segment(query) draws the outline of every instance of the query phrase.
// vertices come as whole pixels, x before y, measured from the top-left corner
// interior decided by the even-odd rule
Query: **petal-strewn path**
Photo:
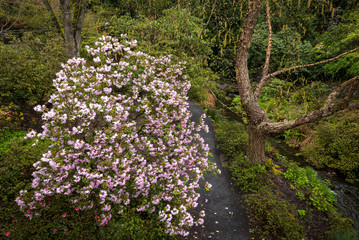
[[[207,193],[203,188],[199,189],[201,196],[199,200],[199,205],[195,211],[199,211],[204,207],[206,214],[204,226],[194,227],[191,229],[190,234],[186,239],[209,239],[232,240],[242,240],[253,239],[251,234],[249,232],[249,227],[247,215],[241,195],[231,179],[228,169],[223,167],[223,158],[217,147],[213,125],[210,119],[206,117],[206,123],[209,127],[209,133],[201,132],[202,136],[211,149],[213,156],[210,160],[216,163],[218,167],[222,172],[220,175],[208,174],[205,177],[208,182],[212,184],[212,189]],[[198,122],[200,117],[204,112],[204,110],[193,102],[189,102],[189,109],[192,113],[192,121]]]

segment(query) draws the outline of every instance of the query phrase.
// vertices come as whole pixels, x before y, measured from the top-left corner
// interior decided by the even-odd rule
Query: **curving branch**
[[[204,26],[203,29],[204,30],[210,22],[212,16],[216,5],[217,4],[217,0],[215,0],[213,4],[211,12],[207,22]]]
[[[268,80],[280,74],[294,70],[303,68],[312,67],[318,65],[324,64],[338,59],[341,57],[359,50],[359,47],[353,49],[343,53],[335,57],[325,60],[314,63],[296,66],[290,67],[285,69],[279,70],[265,76],[262,76],[262,78],[255,92],[255,96],[258,97],[260,94],[262,89],[265,85],[267,81]]]
[[[330,94],[329,94],[323,107],[310,113],[304,114],[296,119],[287,121],[279,122],[274,122],[268,119],[262,122],[259,126],[260,129],[265,131],[268,133],[276,133],[291,129],[306,123],[309,123],[331,115],[338,111],[342,110],[348,107],[350,102],[354,96],[359,87],[359,75],[352,78],[343,83],[339,86]],[[342,100],[335,102],[340,94],[349,86],[350,86],[345,96]]]
[[[248,115],[248,121],[257,124],[262,121],[265,116],[265,112],[259,105],[254,95],[252,87],[250,82],[248,70],[248,56],[250,44],[252,40],[255,24],[261,8],[262,0],[251,0],[249,3],[249,7],[242,27],[242,31],[238,47],[236,61],[236,67],[235,67],[239,93],[241,97],[242,106]]]
[[[270,58],[272,47],[272,41],[273,35],[271,23],[270,12],[269,0],[267,0],[266,3],[266,14],[268,30],[269,31],[268,38],[268,43],[266,52],[265,63],[262,72],[262,76],[259,84],[254,94],[256,98],[258,98],[260,94],[261,90],[264,86],[266,82],[265,78],[268,74],[270,62]]]
[[[60,25],[59,21],[56,16],[55,12],[54,12],[52,7],[51,6],[50,2],[47,0],[42,0],[42,1],[44,4],[47,10],[50,14],[52,22],[54,23],[58,33],[61,34],[62,37],[64,37],[64,33]]]

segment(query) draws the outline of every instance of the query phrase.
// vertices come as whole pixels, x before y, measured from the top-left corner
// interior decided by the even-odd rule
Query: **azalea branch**
[[[262,89],[265,85],[267,81],[268,80],[280,74],[294,70],[304,68],[312,67],[318,65],[324,64],[338,59],[341,57],[349,54],[359,50],[359,47],[358,47],[343,53],[335,57],[321,61],[309,64],[295,66],[280,70],[274,72],[265,76],[262,76],[262,78],[255,92],[255,96],[258,97],[260,94]]]
[[[272,42],[273,34],[272,30],[270,14],[270,10],[269,1],[267,0],[266,3],[266,14],[268,30],[269,34],[268,35],[268,43],[266,52],[265,63],[262,72],[262,76],[259,84],[254,94],[256,98],[258,98],[260,94],[261,90],[264,86],[266,82],[265,78],[268,74],[270,62],[270,58],[272,47]]]

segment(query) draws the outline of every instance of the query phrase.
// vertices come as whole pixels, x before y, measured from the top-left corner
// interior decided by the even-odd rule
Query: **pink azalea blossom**
[[[100,214],[95,216],[99,225],[105,225],[111,220],[114,208],[118,214],[131,210],[149,212],[164,223],[166,234],[187,236],[189,234],[186,228],[203,223],[204,210],[199,216],[195,216],[191,208],[198,207],[199,194],[195,191],[201,186],[200,181],[206,172],[216,169],[215,165],[208,161],[209,148],[198,132],[208,130],[203,116],[198,124],[191,122],[187,93],[190,88],[190,83],[184,74],[185,62],[176,63],[168,56],[156,58],[145,53],[132,50],[137,41],[129,41],[124,34],[120,40],[104,35],[94,48],[86,47],[88,54],[94,57],[88,62],[82,58],[72,58],[62,65],[62,69],[53,81],[55,90],[47,105],[52,106],[49,110],[45,105],[36,107],[37,111],[42,112],[43,124],[41,133],[31,132],[27,136],[39,141],[48,140],[54,142],[34,165],[32,186],[34,191],[22,191],[16,200],[17,204],[30,218],[45,206],[44,199],[50,200],[52,195],[70,196],[76,211],[93,209]],[[121,62],[114,58],[121,54]],[[212,184],[206,183],[205,188],[209,189]],[[67,217],[65,212],[62,217]]]

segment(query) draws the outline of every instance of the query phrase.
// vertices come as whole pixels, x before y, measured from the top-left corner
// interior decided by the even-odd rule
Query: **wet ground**
[[[210,119],[206,117],[206,123],[209,127],[209,133],[202,132],[201,135],[209,146],[213,155],[210,161],[215,162],[222,173],[219,175],[215,175],[211,173],[206,175],[206,181],[212,184],[212,189],[207,193],[204,188],[198,189],[201,196],[198,202],[199,204],[195,211],[200,211],[203,209],[206,211],[205,222],[203,226],[193,227],[190,232],[190,235],[186,239],[210,239],[233,240],[241,240],[254,239],[254,235],[250,233],[250,229],[249,222],[245,208],[244,202],[238,188],[234,184],[232,180],[228,169],[223,167],[224,159],[223,155],[219,150],[215,138],[214,128]],[[193,102],[189,102],[189,109],[192,113],[192,121],[198,122],[200,117],[204,112],[204,110]]]

